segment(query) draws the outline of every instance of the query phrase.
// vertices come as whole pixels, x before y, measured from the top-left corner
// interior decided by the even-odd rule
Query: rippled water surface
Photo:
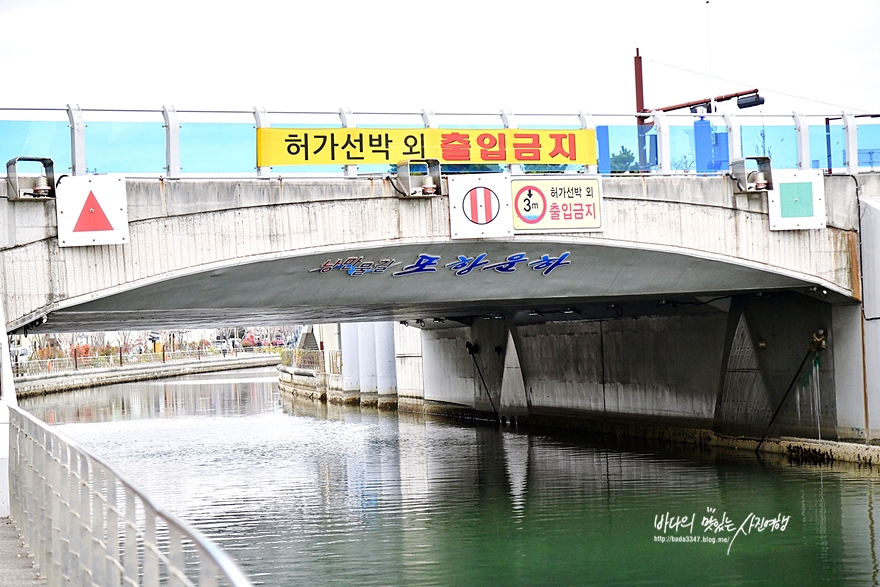
[[[98,388],[25,400],[21,405],[108,460],[161,503],[210,536],[235,557],[256,584],[281,587],[336,585],[378,586],[473,585],[878,585],[878,549],[873,501],[880,477],[877,472],[847,465],[823,466],[795,465],[746,453],[724,453],[531,434],[407,415],[322,405],[279,396],[275,370],[249,370]]]

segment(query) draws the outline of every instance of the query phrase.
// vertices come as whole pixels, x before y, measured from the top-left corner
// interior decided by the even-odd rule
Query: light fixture
[[[535,317],[542,316],[541,312],[540,312],[536,310],[531,310],[528,312],[528,316],[533,317]]]
[[[759,96],[758,93],[756,93],[743,96],[737,97],[737,107],[741,109],[757,106],[763,105],[765,101],[764,98]]]
[[[564,314],[571,314],[575,313],[575,310],[569,307],[563,311]]]

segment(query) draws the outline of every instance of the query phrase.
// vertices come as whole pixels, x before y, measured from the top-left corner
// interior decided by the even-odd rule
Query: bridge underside
[[[683,313],[715,296],[794,290],[834,303],[851,300],[827,286],[796,275],[784,275],[755,264],[749,265],[718,257],[661,250],[647,250],[581,242],[535,239],[525,242],[463,241],[338,249],[334,252],[267,259],[238,265],[212,267],[195,273],[164,276],[160,281],[63,301],[49,308],[47,317],[23,326],[18,331],[47,332],[191,328],[224,325],[266,325],[336,321],[424,320],[428,327],[487,315],[525,323],[561,319]],[[488,263],[498,263],[522,252],[529,261],[516,264],[512,273],[479,267],[461,276],[446,265],[459,262],[459,256],[473,259],[485,252]],[[352,275],[341,269],[319,270],[325,263],[353,257],[376,263],[393,259],[395,264],[384,271]],[[438,257],[432,271],[405,274],[421,255]],[[529,263],[559,257],[568,251],[568,263],[546,271],[547,262],[530,268]]]

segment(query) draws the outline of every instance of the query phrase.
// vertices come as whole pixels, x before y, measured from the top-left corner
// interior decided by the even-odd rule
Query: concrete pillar
[[[365,406],[376,406],[378,402],[378,391],[376,353],[376,329],[374,323],[358,323],[359,364],[360,390],[360,405]]]
[[[508,341],[506,347],[506,353],[504,361],[504,371],[501,388],[499,411],[502,418],[514,425],[518,422],[524,423],[528,416],[528,404],[523,377],[516,344],[512,333],[508,333]],[[512,479],[510,486],[514,487]]]
[[[341,324],[341,337],[343,358],[342,365],[342,396],[338,398],[337,394],[328,393],[328,400],[339,403],[357,403],[360,399],[360,386],[359,347],[358,324]]]
[[[395,351],[398,397],[398,411],[422,411],[424,404],[424,389],[421,330],[395,322],[394,327]]]
[[[397,409],[397,382],[394,327],[393,322],[381,322],[375,324],[376,371],[377,375],[378,405],[379,409]]]
[[[832,306],[832,326],[830,334],[830,342],[833,355],[834,387],[835,391],[837,422],[838,440],[865,440],[868,433],[865,410],[867,403],[865,382],[863,376],[862,325],[861,304]]]
[[[863,353],[864,353],[864,371],[866,375],[866,393],[868,400],[868,408],[869,414],[868,423],[870,430],[868,434],[868,441],[873,444],[877,444],[880,437],[880,320],[864,320],[865,337]]]

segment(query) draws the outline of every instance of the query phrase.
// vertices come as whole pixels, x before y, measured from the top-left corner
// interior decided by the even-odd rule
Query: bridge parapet
[[[300,135],[309,129],[369,131],[374,128],[425,130],[483,127],[489,131],[543,128],[590,131],[592,154],[588,161],[581,156],[572,158],[570,168],[585,165],[600,173],[634,169],[644,173],[676,173],[725,174],[731,161],[744,156],[772,156],[774,169],[827,169],[829,174],[844,172],[851,175],[874,170],[880,163],[880,125],[873,114],[854,115],[846,111],[819,115],[780,115],[742,112],[693,114],[669,112],[592,114],[587,112],[538,113],[486,112],[436,113],[429,110],[406,113],[356,112],[347,108],[317,112],[272,112],[262,108],[239,111],[178,110],[171,106],[137,111],[85,108],[70,104],[65,108],[26,109],[3,108],[0,112],[0,131],[8,158],[20,156],[53,157],[58,171],[70,169],[75,176],[91,173],[151,174],[174,178],[220,173],[262,178],[280,173],[334,174],[350,176],[356,166],[334,157],[323,167],[310,161],[279,164],[260,160],[261,134],[279,129]],[[386,151],[385,167],[400,162]],[[528,165],[531,155],[509,163]],[[323,150],[316,147],[309,152],[314,156]]]
[[[194,180],[128,179],[127,194],[130,223],[130,244],[64,248],[57,247],[53,202],[2,201],[7,239],[2,248],[7,313],[11,329],[29,324],[49,312],[173,279],[242,265],[287,258],[314,259],[341,256],[384,247],[423,247],[450,244],[449,205],[447,197],[401,198],[387,179],[367,177],[355,179],[228,179]],[[766,199],[734,193],[732,180],[722,177],[665,177],[633,175],[604,178],[604,231],[511,237],[510,243],[556,242],[568,246],[587,246],[591,257],[605,248],[662,252],[715,260],[781,274],[849,298],[859,298],[856,182],[850,177],[826,177],[828,229],[771,232],[768,227]]]

